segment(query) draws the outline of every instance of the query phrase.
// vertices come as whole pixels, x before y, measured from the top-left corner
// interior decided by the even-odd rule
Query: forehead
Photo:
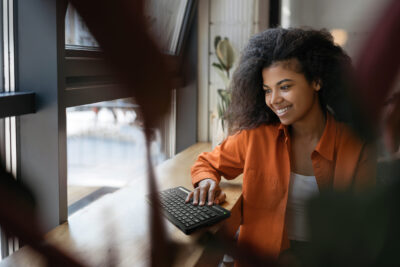
[[[275,62],[269,66],[262,69],[262,75],[264,83],[268,82],[269,83],[274,83],[279,80],[283,78],[289,78],[293,79],[298,78],[304,78],[304,76],[301,71],[301,67],[299,62],[295,59],[289,59],[291,60],[279,61]]]

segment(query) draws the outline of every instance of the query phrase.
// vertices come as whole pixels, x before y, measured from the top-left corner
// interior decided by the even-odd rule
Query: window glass
[[[67,9],[65,21],[65,45],[79,46],[96,47],[100,47],[95,39],[91,34],[88,28],[82,18],[78,14],[74,7],[69,4]]]
[[[145,141],[140,119],[135,106],[126,100],[116,100],[69,108],[67,110],[67,143],[68,175],[68,196],[69,214],[71,214],[104,194],[112,192],[122,187],[131,185],[143,179],[146,172],[145,151]],[[151,147],[154,165],[164,160],[164,156],[161,152],[161,142],[160,132],[156,130]]]
[[[160,42],[159,44],[163,50],[170,53],[175,54],[177,53],[179,38],[181,38],[181,32],[183,25],[185,12],[188,4],[188,0],[149,0],[144,3],[146,4],[145,8],[146,18],[151,31],[153,33],[154,39]]]
[[[157,0],[149,0],[145,2],[145,15],[147,23],[154,38],[165,52],[173,54],[177,53],[178,46],[181,35],[181,31],[183,27],[185,12],[188,5],[188,0],[165,0],[161,1]],[[65,41],[66,45],[73,46],[100,47],[97,42],[90,32],[88,28],[73,6],[69,4],[67,10],[65,21]]]

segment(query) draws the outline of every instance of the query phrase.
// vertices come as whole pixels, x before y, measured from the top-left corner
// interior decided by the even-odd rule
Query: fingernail
[[[202,200],[200,203],[201,206],[205,204],[204,203]]]
[[[211,206],[213,203],[212,201],[209,201],[208,204],[209,205]]]

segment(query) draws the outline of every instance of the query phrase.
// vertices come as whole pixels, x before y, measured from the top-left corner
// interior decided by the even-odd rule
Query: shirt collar
[[[332,161],[334,157],[334,152],[336,132],[336,126],[337,128],[336,122],[330,112],[326,112],[327,116],[326,124],[322,135],[315,149],[315,151],[328,160]],[[277,137],[284,136],[286,141],[289,137],[290,138],[288,126],[286,125],[280,124],[278,128]]]
[[[289,131],[288,126],[281,123],[278,128],[277,137],[280,137],[283,133],[285,137],[285,138],[289,138],[290,137],[289,135]]]

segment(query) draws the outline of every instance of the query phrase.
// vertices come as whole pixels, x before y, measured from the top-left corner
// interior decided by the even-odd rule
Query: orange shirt
[[[290,150],[291,141],[287,126],[277,124],[273,125],[263,125],[253,129],[241,131],[229,137],[211,152],[202,153],[192,167],[192,179],[193,185],[206,178],[211,178],[219,182],[222,176],[228,179],[233,179],[243,172],[243,197],[242,220],[239,237],[239,244],[249,244],[260,253],[278,257],[281,250],[288,248],[289,244],[284,227],[290,172]],[[356,189],[365,185],[374,184],[376,159],[372,149],[356,137],[346,125],[338,122],[328,112],[326,125],[322,136],[311,157],[315,177],[320,191],[324,189],[347,189],[353,182]]]

